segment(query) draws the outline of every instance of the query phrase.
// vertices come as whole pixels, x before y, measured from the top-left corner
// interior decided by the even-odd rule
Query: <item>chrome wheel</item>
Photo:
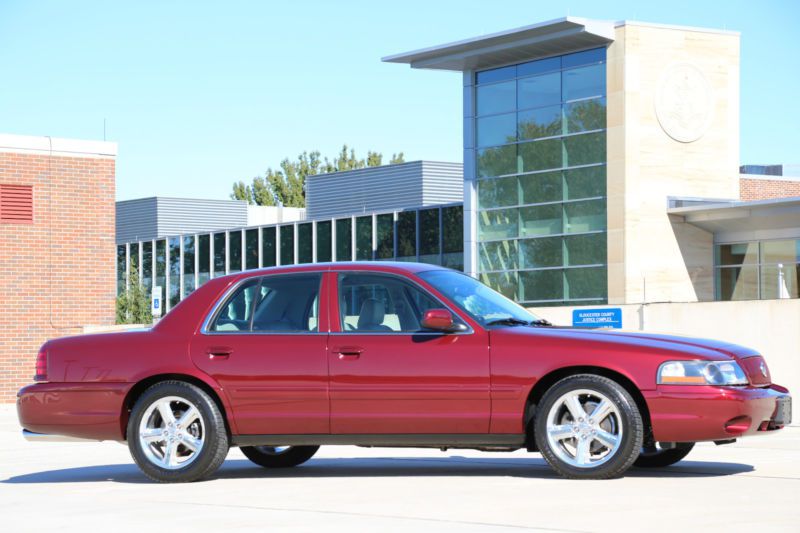
[[[168,396],[159,399],[149,405],[142,417],[139,426],[138,437],[140,446],[146,458],[156,466],[170,470],[176,470],[188,466],[199,456],[205,442],[206,432],[203,419],[197,406],[187,399],[177,396]]]
[[[547,415],[546,426],[546,436],[548,444],[557,457],[569,465],[578,468],[591,468],[599,466],[607,462],[617,453],[623,441],[623,431],[620,413],[615,404],[605,394],[589,389],[579,389],[568,392],[557,399],[553,404]]]

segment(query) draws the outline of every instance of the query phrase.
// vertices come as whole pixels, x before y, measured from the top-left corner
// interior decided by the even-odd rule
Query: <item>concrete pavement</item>
[[[184,485],[151,484],[134,465],[125,446],[114,443],[28,443],[21,438],[12,406],[0,406],[0,522],[4,531],[108,529],[114,531],[262,530],[277,531],[415,531],[474,532],[528,530],[569,532],[666,530],[679,531],[800,531],[800,426],[767,436],[747,439],[729,446],[699,445],[684,462],[664,470],[631,470],[625,479],[606,481],[569,481],[556,476],[537,453],[491,453],[463,450],[370,449],[353,447],[323,447],[311,461],[294,469],[268,471],[252,464],[234,448],[219,473],[209,481]]]

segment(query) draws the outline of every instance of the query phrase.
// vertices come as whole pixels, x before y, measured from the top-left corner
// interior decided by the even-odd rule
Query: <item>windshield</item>
[[[466,274],[445,270],[436,270],[419,273],[419,276],[439,291],[461,309],[482,325],[486,325],[499,320],[512,319],[530,323],[540,320],[536,316],[514,302]]]

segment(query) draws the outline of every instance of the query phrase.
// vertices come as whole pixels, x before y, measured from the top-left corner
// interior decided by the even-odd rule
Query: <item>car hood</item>
[[[592,329],[550,326],[544,327],[509,327],[491,331],[493,335],[531,336],[539,338],[546,337],[554,341],[561,340],[565,341],[609,344],[624,347],[628,352],[632,349],[644,351],[681,353],[692,358],[719,360],[732,358],[738,360],[758,355],[759,353],[750,348],[717,340],[661,334],[622,331],[602,329]]]

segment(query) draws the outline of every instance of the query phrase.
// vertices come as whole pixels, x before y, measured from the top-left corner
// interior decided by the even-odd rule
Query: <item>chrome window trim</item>
[[[226,290],[224,294],[220,297],[207,315],[203,322],[199,332],[202,335],[212,336],[267,335],[328,335],[329,331],[322,332],[300,331],[231,331],[219,332],[221,331],[212,331],[208,329],[209,324],[214,320],[223,304],[228,302],[233,293],[239,289],[245,283],[254,279],[258,279],[260,284],[261,278],[294,275],[315,274],[320,276],[320,295],[321,292],[323,277],[327,270],[312,270],[314,271],[290,272],[257,275],[245,277],[239,280]]]
[[[476,332],[469,323],[457,312],[449,305],[443,302],[424,287],[409,277],[393,273],[385,272],[379,272],[368,270],[339,270],[333,271],[336,275],[336,290],[337,300],[339,295],[340,274],[365,274],[397,278],[407,282],[414,286],[447,309],[456,317],[468,327],[467,331],[447,333],[449,332],[425,331],[412,332],[406,331],[373,332],[365,331],[361,332],[357,331],[330,331],[329,334],[333,336],[350,336],[355,335],[378,336],[393,336],[404,335],[408,336],[423,335],[435,335],[439,336],[444,335],[470,335]],[[341,323],[341,310],[339,318]]]

